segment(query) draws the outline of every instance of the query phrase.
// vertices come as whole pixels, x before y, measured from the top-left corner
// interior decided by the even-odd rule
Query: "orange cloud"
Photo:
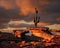
[[[14,5],[12,1],[4,0],[0,0],[0,6],[4,7],[6,9],[11,9],[15,6]]]
[[[21,11],[21,14],[26,15],[30,13],[33,13],[34,11],[35,6],[33,6],[30,2],[30,0],[17,0],[19,1],[16,0],[17,4],[19,7]]]
[[[28,15],[30,13],[34,13],[35,12],[34,9],[35,8],[37,7],[39,11],[40,10],[41,13],[42,11],[42,7],[44,7],[49,3],[43,0],[39,1],[41,0],[35,0],[37,1],[33,0],[35,2],[32,2],[32,0],[16,0],[17,4],[20,8],[22,14],[24,15]]]
[[[35,8],[38,8],[39,12],[41,13],[44,7],[48,5],[48,1],[46,0],[0,0],[0,6],[2,6],[7,9],[11,9],[17,7],[19,7],[20,12],[19,13],[19,14],[26,15],[31,14],[29,13],[34,13],[35,11],[34,7]]]

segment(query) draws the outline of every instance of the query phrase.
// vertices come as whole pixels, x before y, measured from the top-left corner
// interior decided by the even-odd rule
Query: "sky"
[[[20,27],[30,26],[34,26],[33,25],[27,24],[25,24],[30,22],[31,23],[32,22],[35,15],[35,8],[37,8],[39,12],[38,15],[39,17],[40,15],[40,21],[38,25],[41,26],[42,25],[43,26],[53,24],[60,24],[60,0],[0,0],[0,28],[2,28],[6,27],[5,23],[6,24],[10,22],[10,20],[15,20],[20,21],[20,25],[19,23]],[[25,23],[22,23],[23,20]]]

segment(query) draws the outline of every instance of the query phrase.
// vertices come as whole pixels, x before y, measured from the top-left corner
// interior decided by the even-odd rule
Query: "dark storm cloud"
[[[20,16],[18,14],[19,11],[15,9],[6,10],[4,7],[0,7],[0,23],[1,27],[0,25],[1,28],[3,26],[4,28],[4,23],[8,23],[11,19],[16,19],[16,20],[20,18]]]
[[[59,22],[55,19],[60,16],[60,14],[56,13],[58,14],[54,13],[52,14],[43,14],[41,18],[41,21],[48,22],[50,22],[52,24],[56,24],[60,23],[60,22]]]
[[[59,0],[55,0],[51,2],[50,0],[50,2],[47,7],[46,6],[43,10],[43,14],[42,12],[44,21],[51,22],[49,23],[53,23],[57,24],[55,23],[60,23],[60,22],[55,19],[60,17],[60,1]],[[46,18],[47,18],[47,19],[46,20]]]
[[[9,10],[4,9],[6,8],[0,7],[0,20],[1,22],[5,21],[3,22],[8,21],[11,19],[17,18],[18,12],[17,11],[13,9]]]
[[[55,2],[57,3],[50,3],[45,9],[46,12],[47,10],[47,13],[60,13],[60,2]]]

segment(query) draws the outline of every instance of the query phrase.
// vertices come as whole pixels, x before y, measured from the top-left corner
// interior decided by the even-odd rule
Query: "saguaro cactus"
[[[40,17],[38,15],[38,11],[36,7],[35,10],[36,16],[34,17],[34,21],[35,27],[37,27],[37,23],[39,23]]]

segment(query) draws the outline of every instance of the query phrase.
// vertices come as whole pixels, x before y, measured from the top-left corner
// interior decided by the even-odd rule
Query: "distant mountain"
[[[60,30],[60,24],[55,24],[46,26],[44,27],[49,27],[51,29]]]

